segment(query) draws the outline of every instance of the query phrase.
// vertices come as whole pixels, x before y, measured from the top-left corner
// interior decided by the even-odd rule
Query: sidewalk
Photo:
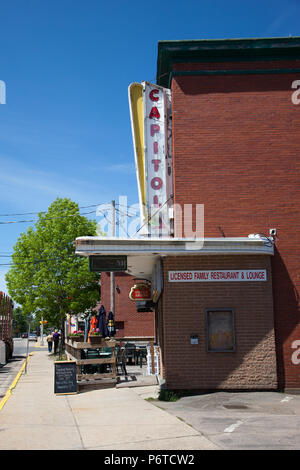
[[[192,427],[146,400],[149,397],[157,397],[159,386],[109,388],[84,392],[74,395],[63,395],[59,396],[54,394],[54,364],[45,348],[34,352],[27,363],[27,374],[22,373],[10,396],[0,411],[0,450],[149,450],[211,450],[219,448]]]

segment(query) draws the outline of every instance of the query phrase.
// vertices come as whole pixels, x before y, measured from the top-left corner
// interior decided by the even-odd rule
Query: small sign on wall
[[[134,301],[141,301],[150,300],[152,299],[151,288],[150,284],[145,282],[141,282],[136,284],[131,288],[129,295],[129,298]]]

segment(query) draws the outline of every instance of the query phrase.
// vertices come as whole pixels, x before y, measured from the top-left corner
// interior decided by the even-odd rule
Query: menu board
[[[54,394],[72,394],[77,393],[77,389],[76,366],[76,361],[56,361],[54,364],[55,367],[54,372]]]

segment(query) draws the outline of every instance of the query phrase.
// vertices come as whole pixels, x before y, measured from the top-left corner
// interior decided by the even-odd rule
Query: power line
[[[118,211],[121,215],[126,216],[131,218],[136,216],[136,213],[135,215],[129,214],[127,211],[126,213],[122,211],[116,207],[116,209],[115,207],[116,211]]]
[[[47,220],[59,219],[63,219],[66,217],[74,217],[79,215],[80,216],[91,214],[95,212],[96,211],[90,211],[80,214],[65,214],[64,216],[50,217],[46,217]],[[27,223],[36,222],[40,220],[38,219],[31,219],[29,220],[24,220],[12,221],[0,222],[0,225],[4,225],[18,223]]]
[[[133,238],[146,224],[150,224],[149,223],[154,216],[159,212],[160,212],[163,207],[166,205],[171,198],[172,200],[172,196],[170,196],[157,210],[152,216],[148,217],[147,221],[142,225],[141,226],[135,233],[131,238]]]
[[[31,264],[40,263],[51,261],[60,261],[66,259],[65,257],[58,257],[60,256],[53,258],[48,258],[38,259],[30,261],[26,261],[9,263],[0,264],[0,266],[15,266]],[[23,258],[27,258],[29,257],[22,256],[18,256],[16,257]],[[81,259],[77,256],[75,256],[75,259]],[[68,255],[68,259],[69,257],[71,255]],[[75,255],[75,251],[73,254]]]
[[[66,217],[70,217],[88,215],[96,212],[95,210],[87,212],[80,214],[65,214],[64,216],[50,217],[46,217],[47,220],[62,219]],[[151,217],[148,217],[148,220],[137,230],[133,236],[134,237],[145,225],[149,223],[152,218],[157,214],[172,197],[171,197],[165,201]],[[4,222],[0,221],[0,225],[5,225],[19,223],[27,223],[36,222],[40,219],[31,219],[29,220],[10,221]],[[107,217],[104,211],[99,208],[99,203],[94,205],[87,206],[83,206],[80,208],[98,207],[98,211],[100,211],[108,223],[111,224],[112,222]],[[116,208],[117,211],[124,216],[133,217],[137,216],[137,214],[132,215],[124,212]],[[119,204],[117,205],[121,206],[126,207],[125,205]],[[42,211],[38,213],[47,213]],[[0,216],[4,216],[2,213]],[[128,232],[125,230],[128,236]]]
[[[35,211],[37,212],[31,211],[33,212],[15,213],[10,213],[0,214],[0,217],[17,217],[26,215],[47,214],[47,211]],[[32,223],[38,221],[38,219],[29,219],[23,220],[24,219],[20,220],[2,221],[1,220],[0,225],[7,225],[19,223]],[[84,206],[79,206],[79,209],[84,209],[93,207],[97,207],[98,209],[103,215],[107,222],[111,223],[109,219],[106,216],[104,212],[98,207],[107,203],[100,203]],[[117,208],[116,209],[120,214],[125,215],[129,217],[133,217],[137,216],[137,213],[131,214],[128,209],[129,209],[127,205],[118,203],[115,205],[121,206],[127,209],[126,212],[124,212]],[[47,219],[52,219],[63,218],[66,216],[75,216],[79,214],[66,214],[62,217],[47,217]],[[91,214],[95,212],[95,211],[86,212],[78,215],[86,215]]]
[[[31,264],[46,262],[51,261],[57,261],[57,258],[49,258],[47,259],[37,260],[24,262],[18,263],[10,263],[0,264],[0,266],[15,266]]]
[[[137,216],[137,212],[135,210],[134,214],[129,214],[129,212],[127,209],[126,213],[126,214],[125,213],[120,211],[121,210],[116,208],[116,210],[123,214],[124,215],[128,215],[126,216],[133,217]],[[118,205],[120,207],[124,207],[124,208],[128,209],[128,206],[127,205],[119,204],[115,204]]]
[[[28,259],[28,256],[25,256],[19,255],[15,253],[11,254],[0,254],[0,258],[9,258],[13,256],[17,256],[15,257],[20,258]]]
[[[90,211],[79,214],[65,214],[62,216],[51,217],[47,216],[47,220],[58,219],[62,219],[66,217],[74,217],[79,215],[80,216],[92,214],[96,212],[95,210],[91,211]],[[29,219],[25,220],[20,220],[4,221],[6,222],[0,221],[0,225],[6,225],[20,223],[31,223],[39,221],[39,219]],[[104,217],[107,221],[107,222],[111,223],[111,222],[107,217],[104,211],[100,209],[99,209],[98,205],[95,205],[91,206],[85,206],[88,207],[98,207],[98,209],[97,209]],[[123,212],[116,208],[117,211],[121,214],[130,217],[134,217],[138,215],[136,214],[131,214]],[[35,213],[27,213],[28,214],[46,214],[47,212],[43,212]],[[25,213],[23,214],[10,214],[11,216],[26,215],[26,213]],[[8,214],[4,215],[5,214],[0,215],[0,216],[5,217],[3,216],[8,216]]]
[[[103,211],[98,208],[98,209],[102,214],[108,223],[111,224],[112,223],[111,220],[108,219],[104,211]]]
[[[33,215],[43,213],[47,213],[47,211],[38,211],[36,212],[15,213],[5,214],[0,214],[0,217],[16,216],[29,215]],[[84,209],[92,207],[96,207],[104,203],[99,203],[97,204],[90,205],[84,206],[80,206],[77,208],[81,209]]]

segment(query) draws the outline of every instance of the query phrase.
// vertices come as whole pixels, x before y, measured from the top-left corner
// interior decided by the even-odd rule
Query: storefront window
[[[234,317],[234,312],[230,309],[208,309],[206,312],[207,343],[207,352],[231,352],[235,351]]]
[[[125,329],[124,328],[124,321],[115,321],[115,328],[117,331]]]

